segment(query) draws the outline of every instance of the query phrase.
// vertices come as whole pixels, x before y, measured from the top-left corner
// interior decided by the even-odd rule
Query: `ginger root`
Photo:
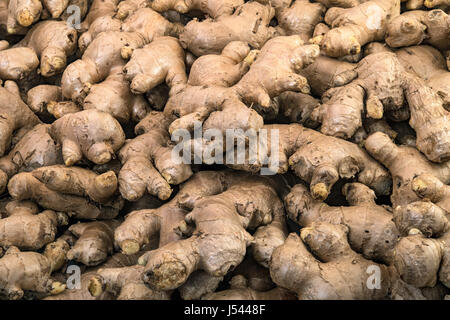
[[[242,262],[246,252],[246,248],[254,238],[246,230],[270,223],[273,218],[274,212],[280,208],[280,202],[276,190],[276,184],[267,179],[249,176],[241,176],[222,192],[218,194],[204,197],[195,202],[193,209],[185,218],[186,224],[195,224],[195,229],[189,238],[169,243],[155,250],[149,252],[140,259],[140,264],[145,265],[143,280],[152,288],[158,290],[167,290],[174,289],[185,283],[189,276],[196,270],[204,270],[209,274],[217,277],[223,276],[230,270]]]
[[[175,10],[180,13],[187,13],[193,10],[197,10],[201,11],[206,14],[213,19],[217,19],[222,16],[227,16],[233,14],[238,7],[245,2],[242,0],[175,0],[152,0],[151,3],[151,8],[158,12],[162,12],[170,10]]]
[[[61,212],[65,212],[78,219],[112,219],[116,217],[123,206],[123,199],[119,198],[112,198],[117,189],[117,178],[113,172],[109,172],[99,175],[89,170],[81,168],[75,167],[68,168],[60,165],[38,168],[31,172],[25,172],[17,174],[11,178],[8,184],[8,190],[10,195],[16,200],[33,200],[42,207],[48,209]]]
[[[43,293],[58,294],[65,290],[65,285],[59,282],[54,281],[50,278],[52,271],[52,261],[43,255],[35,252],[21,252],[17,247],[10,247],[5,254],[0,260],[0,296],[10,300],[17,300],[22,298],[24,294],[24,290],[28,290]]]
[[[450,49],[450,41],[449,43],[450,29],[448,15],[443,11],[439,9],[428,11],[420,10],[408,11],[392,19],[388,25],[387,30],[386,38],[385,40],[388,45],[393,48],[410,46],[422,44],[429,44],[443,51]]]
[[[63,160],[66,166],[71,166],[82,160],[83,156],[89,160],[97,164],[105,164],[115,157],[115,154],[125,142],[125,135],[118,121],[109,114],[95,110],[86,110],[76,113],[68,114],[57,120],[53,123],[50,130],[50,134],[54,140],[61,144]],[[82,125],[84,130],[79,130]]]
[[[30,130],[36,125],[41,122],[22,100],[20,96],[18,87],[13,81],[6,81],[4,87],[0,86],[0,156],[3,156],[8,150],[11,144],[13,133],[19,131],[23,134]]]
[[[169,95],[175,94],[181,90],[186,84],[187,80],[184,61],[185,57],[184,51],[176,38],[170,37],[159,37],[149,44],[140,49],[134,50],[130,60],[124,67],[125,78],[131,82],[130,86],[132,93],[145,93],[165,81],[171,89]],[[161,52],[166,52],[162,56]]]
[[[77,42],[77,34],[76,30],[68,26],[66,22],[60,21],[42,21],[33,26],[24,38],[15,46],[20,47],[27,47],[33,49],[40,61],[40,74],[45,77],[49,77],[62,72],[66,66],[67,62],[67,57],[75,53]],[[49,34],[54,34],[55,36],[49,36]]]
[[[271,7],[262,5],[256,2],[249,2],[238,6],[232,15],[224,15],[214,19],[208,18],[202,21],[198,21],[192,20],[185,26],[184,30],[180,35],[179,39],[183,47],[197,56],[209,54],[219,54],[227,44],[233,41],[241,41],[246,42],[253,48],[260,49],[264,43],[275,35],[276,29],[269,26],[270,21],[275,15],[275,10]]]
[[[119,174],[119,185],[120,191],[123,197],[128,200],[134,201],[142,197],[146,190],[152,195],[158,196],[162,200],[167,200],[170,196],[172,192],[170,184],[176,185],[181,183],[188,179],[192,174],[191,168],[189,164],[177,163],[172,156],[172,151],[173,147],[170,143],[170,137],[167,131],[170,121],[163,113],[154,111],[148,114],[135,128],[135,132],[139,134],[136,138],[127,141],[120,151],[118,156],[123,165]]]
[[[347,207],[334,207],[313,199],[308,190],[303,184],[298,184],[293,187],[291,191],[284,200],[287,213],[290,219],[296,222],[303,227],[307,227],[311,225],[315,222],[324,222],[345,225],[348,229],[348,233],[349,243],[353,250],[361,254],[367,259],[386,262],[387,263],[391,262],[394,248],[400,236],[395,224],[392,221],[392,214],[381,206],[376,205],[374,192],[363,184],[357,183],[350,183],[343,186],[343,192],[351,206]]]
[[[106,260],[108,256],[113,253],[114,237],[114,231],[120,223],[120,221],[112,220],[107,221],[99,221],[73,224],[68,230],[78,238],[71,249],[67,253],[67,259],[77,261],[89,266],[95,266],[100,264]]]
[[[364,45],[371,42],[384,40],[388,25],[391,20],[400,14],[400,0],[370,0],[362,3],[354,7],[345,9],[337,7],[330,8],[325,15],[325,21],[332,29],[325,34],[321,42],[321,48],[329,57],[339,57],[358,54]]]
[[[8,217],[0,220],[0,246],[5,247],[15,246],[21,249],[30,250],[38,250],[50,242],[54,241],[57,231],[57,227],[68,224],[68,219],[65,214],[47,210],[40,213],[37,205],[29,201],[11,201],[6,207]]]
[[[315,222],[310,226],[300,230],[300,236],[294,233],[290,234],[285,243],[274,251],[270,264],[270,276],[277,285],[296,293],[299,299],[305,300],[328,299],[336,300],[345,299],[386,299],[389,295],[390,289],[399,279],[395,269],[366,259],[352,250],[347,241],[348,228],[342,225],[335,225],[323,222]],[[375,268],[379,273],[379,286],[375,291],[370,285],[372,284],[369,278]]]
[[[394,263],[402,278],[407,283],[420,288],[425,287],[434,287],[439,279],[445,286],[450,287],[450,223],[448,219],[450,211],[450,187],[444,184],[434,176],[429,174],[422,174],[412,179],[411,189],[422,199],[405,205],[400,205],[395,208],[394,215],[394,220],[402,233],[406,236],[401,239],[395,250]]]
[[[385,133],[377,132],[369,136],[365,142],[365,148],[369,154],[389,169],[393,180],[393,188],[391,196],[391,201],[394,209],[400,205],[406,205],[419,199],[415,192],[411,188],[411,184],[414,178],[422,174],[431,174],[443,182],[450,183],[450,162],[445,162],[441,164],[432,163],[426,159],[426,157],[415,148],[404,146],[397,146]]]

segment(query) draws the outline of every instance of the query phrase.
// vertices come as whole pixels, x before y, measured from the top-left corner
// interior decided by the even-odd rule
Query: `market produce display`
[[[0,0],[0,300],[343,300],[450,300],[450,2],[446,0],[8,0]]]

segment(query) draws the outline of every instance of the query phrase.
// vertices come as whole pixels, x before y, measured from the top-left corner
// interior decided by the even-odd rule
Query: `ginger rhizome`
[[[192,131],[196,122],[203,122],[204,129],[213,128],[225,132],[226,129],[252,129],[257,130],[262,127],[263,121],[256,111],[249,109],[246,105],[256,104],[264,110],[270,109],[271,99],[286,91],[309,92],[309,87],[306,79],[298,74],[302,69],[312,63],[319,54],[319,48],[315,45],[304,45],[299,35],[274,38],[268,41],[261,50],[256,59],[251,65],[249,71],[233,86],[229,88],[217,87],[222,84],[218,82],[213,86],[189,86],[170,98],[163,112],[171,116],[175,115],[179,118],[170,125],[169,132],[173,133],[178,129],[186,129]],[[264,75],[270,75],[267,79]]]
[[[397,206],[394,211],[394,220],[400,230],[405,236],[400,241],[395,249],[394,264],[404,281],[418,288],[435,286],[438,280],[446,286],[450,287],[450,237],[449,226],[450,198],[450,188],[433,175],[424,173],[414,178],[411,183],[410,187],[416,193],[420,200],[406,204]]]
[[[244,41],[256,49],[260,49],[266,41],[273,37],[276,33],[276,29],[269,25],[271,20],[275,15],[275,11],[272,7],[263,5],[256,2],[248,2],[237,7],[232,15],[223,15],[215,19],[208,18],[202,21],[191,20],[185,27],[179,38],[182,45],[196,56],[208,54],[219,54],[228,43],[232,41]]]
[[[391,262],[394,248],[400,236],[396,226],[392,220],[392,214],[381,206],[376,205],[375,200],[375,192],[364,185],[359,183],[350,183],[343,186],[343,192],[346,196],[350,206],[346,207],[334,207],[313,199],[308,190],[303,184],[299,184],[293,187],[290,194],[284,199],[287,213],[289,217],[303,227],[307,227],[316,222],[324,222],[343,225],[348,228],[348,233],[349,243],[353,250],[361,254],[367,259],[387,262]]]
[[[368,118],[381,119],[385,113],[401,111],[407,101],[410,116],[409,123],[417,135],[417,148],[426,155],[429,160],[436,162],[446,162],[449,158],[449,140],[448,119],[449,115],[441,98],[417,76],[406,71],[393,52],[379,52],[370,55],[363,59],[355,68],[358,75],[357,79],[344,86],[330,89],[325,95],[324,103],[312,113],[312,119],[322,123],[321,132],[330,135],[346,138],[351,138],[362,125],[362,114],[365,113]],[[422,107],[425,103],[428,107],[425,111]]]
[[[364,258],[359,254],[352,250],[347,240],[348,230],[347,226],[330,224],[325,222],[314,222],[311,226],[300,229],[300,236],[294,233],[290,234],[285,243],[274,251],[270,264],[270,276],[277,285],[296,293],[299,299],[306,300],[312,300],[319,299],[323,300],[350,299],[386,299],[389,295],[391,289],[398,280],[398,275],[393,267],[389,267]],[[369,277],[372,269],[376,268],[380,274],[378,290],[371,289]]]
[[[53,262],[43,255],[36,252],[22,252],[16,247],[11,246],[0,260],[0,295],[4,298],[11,300],[17,300],[22,298],[25,290],[50,294],[57,294],[65,290],[65,285],[51,279],[51,274],[53,270]]]
[[[119,158],[123,165],[119,174],[119,181],[120,191],[123,197],[128,200],[134,201],[142,197],[146,191],[150,194],[158,197],[162,200],[167,200],[170,196],[172,192],[170,185],[176,185],[181,183],[188,179],[192,174],[191,168],[189,164],[177,163],[175,158],[171,156],[173,147],[171,144],[168,129],[170,121],[163,113],[154,111],[148,114],[135,128],[136,133],[140,134],[135,138],[127,141],[118,154]]]
[[[159,12],[171,10],[175,10],[180,13],[187,13],[193,10],[197,10],[201,11],[206,14],[211,18],[216,19],[222,16],[225,16],[233,14],[236,8],[245,2],[242,0],[195,0],[191,1],[187,0],[155,0],[151,2],[151,8]]]
[[[48,166],[63,163],[60,149],[56,143],[51,137],[49,133],[50,125],[42,124],[37,125],[23,136],[21,140],[12,148],[8,154],[0,159],[0,176],[3,176],[0,180],[0,193],[4,192],[8,179],[20,172],[25,171],[31,171],[40,167]]]
[[[7,204],[6,209],[8,217],[0,220],[0,246],[5,247],[14,246],[26,250],[37,250],[54,240],[57,232],[57,228],[68,223],[67,217],[65,214],[47,210],[39,213],[37,205],[30,201],[12,201]]]
[[[16,136],[21,136],[41,122],[38,118],[21,99],[17,84],[11,81],[6,81],[3,87],[0,85],[0,156],[3,156],[8,150],[11,144],[14,132]]]
[[[422,44],[429,44],[441,50],[450,50],[450,44],[449,40],[450,30],[450,21],[447,14],[443,11],[438,9],[428,11],[420,10],[408,11],[393,19],[390,22],[387,29],[386,42],[389,46],[394,48],[410,46]]]
[[[25,172],[17,174],[10,179],[8,186],[9,194],[16,200],[33,200],[42,207],[48,209],[61,212],[65,212],[78,219],[111,219],[116,217],[123,206],[123,198],[114,197],[118,184],[116,174],[111,171],[98,175],[90,170],[77,167],[68,168],[61,165],[40,168],[30,172]]]
[[[186,84],[187,80],[185,69],[185,56],[184,51],[176,38],[170,37],[159,37],[149,44],[140,49],[134,50],[130,60],[124,67],[125,78],[131,82],[130,86],[132,93],[145,93],[165,81],[171,89],[170,94],[178,93]],[[167,53],[161,56],[161,52]]]
[[[389,169],[393,180],[392,184],[393,188],[391,195],[391,200],[394,210],[397,206],[407,204],[419,200],[418,196],[412,191],[411,185],[414,178],[422,174],[431,174],[446,184],[450,183],[450,162],[445,162],[441,164],[436,164],[427,160],[426,157],[415,148],[406,146],[397,146],[385,133],[377,132],[369,136],[365,141],[365,148],[369,154]]]
[[[78,238],[71,249],[67,253],[67,258],[70,260],[74,260],[82,263],[88,266],[93,266],[98,265],[106,260],[108,256],[113,253],[114,237],[114,231],[121,222],[114,220],[108,220],[106,221],[99,221],[83,223],[73,224],[68,230]]]
[[[67,63],[67,57],[75,53],[77,42],[77,33],[75,29],[68,26],[66,22],[60,21],[44,21],[37,24],[30,30],[22,41],[17,44],[17,47],[27,47],[33,49],[40,60],[40,73],[45,77],[50,77],[63,71]],[[56,35],[49,38],[49,33],[53,33]]]
[[[358,54],[361,50],[362,46],[370,42],[384,40],[388,25],[391,20],[400,14],[400,0],[370,0],[362,3],[355,7],[345,9],[337,7],[330,8],[325,15],[325,22],[332,28],[323,37],[321,44],[321,48],[328,56],[335,57]]]
[[[192,226],[191,236],[187,239],[171,242],[154,250],[149,252],[141,258],[140,264],[145,265],[143,279],[151,288],[159,290],[167,290],[174,289],[185,283],[189,276],[196,270],[202,270],[213,276],[223,276],[231,269],[241,263],[245,255],[247,246],[252,242],[253,238],[246,230],[270,223],[276,211],[282,209],[282,205],[276,190],[278,182],[248,175],[232,175],[223,177],[232,181],[214,195],[202,197],[195,202],[191,211],[185,216],[186,226]],[[172,275],[166,278],[167,273]]]
[[[71,166],[82,160],[84,156],[89,160],[97,164],[105,164],[115,157],[115,154],[125,142],[125,135],[122,128],[117,120],[107,113],[102,112],[95,110],[86,110],[76,113],[68,114],[57,120],[53,123],[50,130],[50,134],[54,140],[61,144],[62,154],[66,166]],[[82,125],[84,130],[79,130]]]

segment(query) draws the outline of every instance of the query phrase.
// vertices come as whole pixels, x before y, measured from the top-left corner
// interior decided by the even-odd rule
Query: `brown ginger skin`
[[[122,71],[123,64],[113,68],[106,79],[100,83],[94,85],[89,88],[89,93],[83,101],[83,110],[94,109],[111,114],[116,119],[122,124],[126,124],[130,121],[137,122],[141,121],[151,109],[145,98],[139,94],[133,94],[127,81],[125,76]],[[63,109],[66,113],[69,106]],[[62,106],[61,102],[55,106]]]
[[[80,36],[78,40],[78,46],[81,52],[84,52],[89,45],[96,37],[96,36],[102,32],[111,31],[120,31],[121,25],[121,21],[118,19],[114,19],[114,16],[118,7],[119,0],[94,0],[90,6],[89,11],[80,26],[81,30],[84,31]]]
[[[283,244],[288,234],[285,218],[285,211],[281,203],[277,203],[278,208],[274,208],[272,222],[267,225],[258,227],[253,235],[254,239],[254,243],[251,244],[250,250],[254,260],[262,266],[268,268],[272,254],[275,248]]]
[[[199,270],[192,273],[184,284],[177,289],[180,295],[183,300],[199,300],[207,295],[216,291],[219,285],[222,281],[224,277],[218,277],[210,275],[203,271]]]
[[[426,155],[429,160],[436,162],[446,162],[449,158],[449,147],[450,139],[448,127],[448,112],[444,107],[444,103],[432,89],[425,85],[424,81],[415,75],[406,72],[394,53],[386,52],[376,52],[364,58],[355,68],[358,78],[344,87],[330,89],[326,94],[325,102],[312,115],[313,120],[322,122],[321,131],[323,133],[348,139],[353,136],[362,124],[362,111],[365,111],[367,117],[375,119],[382,119],[384,112],[400,112],[404,105],[408,101],[410,118],[409,123],[416,132],[417,138],[417,148]],[[353,94],[348,96],[344,93],[350,90]],[[420,106],[424,105],[430,106],[425,110]]]
[[[450,21],[447,14],[443,11],[439,9],[429,11],[421,10],[408,11],[393,19],[389,24],[387,29],[386,42],[390,47],[394,48],[411,46],[423,44],[428,44],[444,51],[450,49],[450,44],[449,40],[450,32]]]
[[[252,240],[252,236],[244,229],[252,228],[271,222],[274,211],[280,201],[274,188],[263,179],[249,176],[243,176],[222,193],[203,198],[195,202],[193,209],[185,218],[187,224],[195,223],[195,229],[189,238],[170,243],[146,254],[140,263],[145,265],[143,279],[151,288],[161,290],[168,290],[176,288],[185,283],[191,273],[197,270],[203,270],[214,276],[223,276],[231,269],[242,261],[245,255],[246,248]]]
[[[49,85],[43,84],[34,87],[27,92],[27,104],[33,112],[41,114],[47,111],[47,106],[50,102],[54,101],[54,102],[62,100],[62,92],[60,87],[55,85]]]
[[[193,86],[211,86],[230,87],[237,83],[248,70],[256,57],[259,51],[251,51],[249,46],[247,43],[240,41],[232,41],[225,46],[220,54],[212,54],[204,55],[196,59],[192,65],[189,74],[188,85]]]
[[[411,184],[414,178],[422,174],[431,174],[440,180],[444,183],[450,183],[450,162],[446,162],[439,164],[432,163],[426,159],[426,157],[415,148],[404,146],[397,146],[385,133],[377,132],[368,137],[365,142],[365,148],[367,152],[386,167],[390,172],[393,179],[393,189],[391,199],[394,209],[400,205],[406,205],[420,199],[411,188]]]
[[[123,0],[125,1],[120,1],[118,5],[116,10],[115,17],[121,20],[125,19],[141,8],[150,7],[150,5],[149,1],[145,0]]]
[[[184,48],[188,50],[197,56],[208,54],[219,54],[228,43],[232,41],[240,41],[247,42],[253,48],[260,49],[267,40],[273,37],[276,31],[275,28],[268,26],[276,11],[271,7],[262,5],[256,2],[249,2],[237,7],[232,15],[224,15],[216,19],[208,18],[200,22],[195,20],[191,21],[186,25],[184,30],[180,35],[180,41]]]
[[[439,51],[430,46],[424,45],[420,46],[413,46],[395,51],[400,62],[405,68],[409,72],[413,73],[425,80],[427,85],[433,89],[443,101],[444,108],[450,111],[450,73],[447,69],[445,59]]]
[[[315,2],[318,2],[324,5],[328,8],[337,7],[345,8],[349,8],[357,6],[361,3],[365,1],[363,0],[318,0]]]
[[[290,219],[296,222],[303,227],[307,227],[316,222],[325,222],[333,224],[342,224],[349,228],[349,243],[353,250],[361,254],[367,259],[389,263],[392,257],[393,250],[400,236],[395,224],[392,220],[392,214],[382,207],[375,204],[375,193],[365,185],[358,183],[350,183],[343,186],[343,192],[346,196],[350,206],[343,207],[334,207],[313,199],[308,190],[303,184],[298,184],[293,187],[290,194],[284,200],[287,213]]]
[[[301,36],[302,40],[306,43],[313,35],[314,29],[317,24],[323,21],[323,17],[327,9],[322,4],[316,3],[312,3],[308,0],[296,0],[291,2],[289,6],[281,9],[277,10],[276,16],[280,27],[285,35],[292,35],[296,34]]]
[[[299,74],[301,70],[311,64],[319,54],[319,48],[315,45],[304,45],[300,36],[294,35],[295,36],[277,37],[266,42],[262,48],[255,62],[251,65],[250,69],[233,88],[243,97],[243,101],[249,105],[253,103],[265,108],[269,107],[271,98],[275,97],[286,91],[294,91],[298,92],[309,93],[309,87],[306,79]],[[277,75],[283,74],[283,76]]]
[[[81,30],[86,31],[89,27],[97,18],[108,15],[114,15],[115,11],[117,10],[117,6],[120,1],[118,0],[93,0],[89,8],[89,11],[81,25]]]
[[[298,123],[303,125],[307,127],[314,128],[320,125],[311,119],[311,115],[315,108],[316,108],[320,105],[320,101],[316,99],[310,95],[297,92],[288,91],[283,93],[274,99],[278,105],[279,111],[278,117],[279,123]]]
[[[358,74],[355,70],[355,65],[351,63],[339,60],[322,55],[320,55],[308,66],[301,71],[301,73],[308,81],[312,93],[318,96],[322,96],[328,89],[342,86],[349,83],[356,78]]]
[[[346,9],[335,7],[328,10],[325,16],[325,22],[333,28],[324,35],[321,44],[321,48],[328,56],[335,57],[339,57],[358,54],[361,50],[361,47],[368,43],[375,41],[383,41],[389,21],[400,14],[400,0],[369,0],[355,7]]]
[[[152,89],[165,81],[171,89],[169,95],[177,93],[186,85],[187,80],[185,62],[185,54],[183,49],[176,38],[170,37],[159,37],[149,44],[140,49],[137,49],[133,51],[130,61],[124,66],[125,79],[131,82],[130,87],[132,92],[136,94],[140,93],[144,93]],[[161,52],[167,52],[163,56]]]
[[[230,281],[231,286],[230,289],[211,293],[202,298],[204,300],[295,300],[295,295],[284,289],[278,287],[270,290],[264,291],[260,291],[255,289],[248,286],[248,281],[243,275],[238,275],[233,277]]]
[[[90,294],[89,289],[89,284],[91,279],[96,273],[100,268],[116,268],[127,267],[136,265],[137,261],[139,257],[143,252],[138,253],[133,255],[125,255],[121,253],[116,253],[108,258],[104,263],[99,266],[89,267],[86,271],[81,274],[81,288],[74,288],[72,289],[68,288],[63,292],[59,294],[50,296],[45,298],[44,300],[114,300],[115,297],[109,292],[105,292],[98,297],[94,297]]]
[[[123,199],[119,198],[112,198],[117,189],[117,178],[113,172],[109,172],[99,175],[89,170],[77,167],[68,168],[64,166],[48,166],[29,172],[16,174],[8,183],[8,190],[13,199],[20,200],[24,200],[29,199],[34,201],[44,208],[56,211],[65,212],[79,219],[112,219],[118,215],[119,211],[123,206]]]
[[[120,248],[125,254],[132,254],[138,251],[159,235],[159,244],[162,246],[170,242],[180,239],[180,235],[175,234],[175,228],[179,226],[187,213],[186,209],[192,209],[196,201],[203,197],[219,193],[227,186],[227,181],[231,179],[230,175],[224,172],[202,171],[194,175],[180,186],[180,190],[171,201],[163,205],[158,208],[137,210],[128,214],[124,222],[115,230],[115,239],[116,247]],[[189,228],[186,227],[182,229],[187,232]]]
[[[39,60],[36,54],[33,49],[24,47],[20,47],[18,48],[13,48],[2,50],[0,52],[0,79],[5,80],[10,80],[17,81],[26,79],[31,75],[33,71],[37,69],[39,65]]]
[[[14,132],[20,131],[24,134],[36,125],[41,122],[21,99],[19,93],[17,85],[11,81],[6,81],[4,87],[0,87],[0,156],[3,156],[8,150],[10,146],[12,138]]]
[[[147,286],[145,284],[142,280],[142,274],[144,267],[139,265],[133,265],[135,266],[112,268],[102,268],[98,270],[94,276],[90,279],[88,288],[91,295],[97,297],[107,292],[108,292],[117,297],[117,300],[170,300],[170,298],[172,291],[163,291],[153,290]]]
[[[69,65],[67,67],[63,73],[61,81],[61,85],[63,96],[74,101],[80,102],[84,100],[89,90],[89,86],[102,81],[106,79],[113,67],[122,63],[121,51],[122,47],[126,44],[133,47],[139,47],[145,44],[143,40],[137,33],[126,33],[110,31],[111,32],[104,32],[94,39],[84,53],[81,59],[77,60]]]
[[[66,115],[54,122],[51,127],[50,133],[53,139],[61,144],[63,160],[66,166],[71,166],[82,160],[83,156],[89,160],[97,164],[105,164],[115,157],[115,154],[125,142],[125,135],[118,121],[109,114],[95,110],[87,110]],[[80,126],[83,126],[83,130],[80,130]]]
[[[67,216],[61,213],[57,213],[50,210],[46,210],[40,213],[37,205],[30,201],[11,201],[6,207],[8,217],[0,220],[0,246],[5,247],[14,246],[26,250],[38,250],[55,239],[57,231],[57,227],[62,225],[67,224]]]
[[[39,20],[43,8],[40,0],[10,0],[8,4],[7,30],[9,34],[13,34],[22,29],[22,27],[28,27]]]
[[[245,2],[242,0],[193,0],[192,1],[186,0],[154,0],[151,4],[152,9],[159,12],[162,12],[170,10],[174,10],[180,13],[187,13],[193,10],[197,10],[201,11],[206,14],[213,19],[216,19],[222,16],[227,16],[233,14],[236,8]]]
[[[392,267],[387,267],[366,259],[351,249],[347,241],[348,228],[342,225],[335,225],[323,222],[315,222],[309,227],[301,229],[300,236],[291,233],[284,244],[275,250],[270,263],[270,276],[277,285],[296,293],[299,299],[304,300],[379,299],[386,299],[393,284],[398,280],[398,276]],[[368,285],[372,284],[369,278],[372,272],[370,268],[376,268],[379,272],[379,289],[375,290]]]
[[[89,29],[85,32],[80,35],[78,39],[78,47],[81,52],[84,52],[92,42],[99,34],[103,32],[114,31],[121,31],[122,21],[113,17],[114,12],[112,11],[104,15],[97,18],[89,25]]]
[[[266,125],[262,128],[267,130],[267,136],[271,137],[273,129],[279,136],[278,141],[268,142],[268,150],[272,150],[270,154],[263,154],[259,157],[267,157],[268,162],[273,164],[274,168],[266,168],[279,174],[284,173],[291,169],[297,176],[310,185],[311,194],[314,199],[326,200],[333,185],[340,179],[347,179],[356,178],[358,182],[362,183],[374,190],[377,195],[389,195],[391,184],[391,178],[386,169],[373,159],[362,149],[356,144],[337,138],[324,135],[319,132],[304,127],[298,124],[289,125]],[[247,160],[244,165],[228,165],[235,169],[256,172],[260,170],[263,165],[257,161],[253,163]],[[278,159],[274,158],[277,151]],[[334,146],[331,150],[330,145]]]
[[[285,91],[308,92],[309,88],[306,79],[299,74],[300,70],[313,62],[319,53],[318,47],[314,45],[303,45],[299,35],[278,37],[267,41],[248,71],[239,82],[230,88],[217,87],[218,83],[213,87],[187,87],[178,94],[170,98],[163,113],[179,117],[170,125],[169,132],[173,133],[178,129],[185,129],[192,131],[196,122],[203,122],[204,130],[211,128],[217,129],[223,132],[227,129],[258,130],[263,124],[262,118],[253,109],[249,109],[244,103],[248,105],[255,104],[259,105],[263,110],[267,110],[271,105],[271,99]]]
[[[2,297],[11,300],[17,300],[22,298],[25,290],[41,293],[57,294],[65,290],[65,285],[54,281],[50,278],[52,271],[52,261],[43,255],[36,252],[21,252],[17,247],[10,247],[0,260],[0,293]]]
[[[51,15],[52,18],[55,19],[59,18],[69,4],[69,0],[42,0],[42,3],[44,7],[48,10]]]
[[[62,72],[66,66],[67,61],[67,57],[75,53],[77,42],[77,33],[75,29],[69,27],[66,22],[60,21],[44,21],[38,23],[30,30],[22,41],[17,44],[18,47],[27,47],[33,49],[40,60],[40,72],[42,76],[49,77]],[[49,34],[54,34],[58,36],[49,37]]]
[[[6,187],[7,180],[17,173],[24,171],[32,171],[32,170],[40,167],[58,164],[62,164],[62,158],[60,154],[60,150],[58,146],[49,134],[50,125],[45,124],[41,124],[36,126],[23,136],[23,137],[6,156],[0,158],[0,174],[7,176],[6,180],[0,179],[0,191]]]
[[[119,181],[120,191],[123,197],[129,200],[134,201],[142,197],[146,191],[152,195],[158,196],[162,200],[168,199],[172,191],[170,184],[177,185],[188,179],[192,174],[190,164],[178,163],[172,158],[172,151],[173,147],[170,144],[170,137],[167,130],[170,123],[170,118],[167,118],[162,112],[150,112],[135,128],[135,132],[139,135],[135,138],[127,141],[118,154],[119,158],[123,165],[119,174]]]
[[[178,34],[180,30],[180,26],[176,24],[172,24],[156,12],[149,8],[142,8],[126,19],[121,26],[121,32],[117,31],[109,31],[100,33],[89,45],[85,51],[81,59],[77,60],[68,66],[64,72],[61,81],[63,93],[64,97],[81,103],[89,92],[89,88],[94,84],[105,80],[113,68],[119,66],[124,62],[123,58],[129,58],[133,50],[141,47],[150,42],[155,38],[159,36],[174,36]]]
[[[73,224],[68,230],[78,238],[72,248],[67,253],[67,260],[74,260],[82,263],[88,266],[95,266],[100,264],[106,260],[108,256],[114,252],[114,231],[120,223],[118,220],[111,220],[107,221],[99,221]]]
[[[450,188],[433,175],[424,173],[414,178],[411,184],[411,189],[416,193],[420,200],[404,205],[396,206],[394,213],[394,219],[399,229],[405,236],[398,244],[395,251],[394,263],[403,280],[409,284],[420,288],[425,287],[434,287],[438,280],[446,286],[450,287],[450,223],[448,219],[450,210]]]

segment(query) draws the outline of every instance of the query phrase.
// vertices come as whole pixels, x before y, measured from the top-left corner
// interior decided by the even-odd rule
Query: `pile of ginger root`
[[[450,1],[421,0],[0,0],[0,300],[350,300],[450,300]]]

